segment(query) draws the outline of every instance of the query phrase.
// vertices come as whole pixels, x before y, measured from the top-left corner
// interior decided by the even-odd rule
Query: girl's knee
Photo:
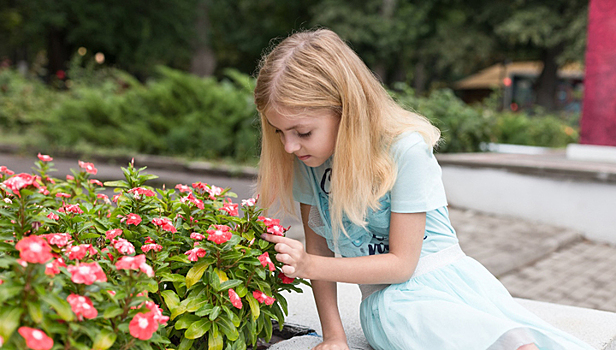
[[[539,350],[535,344],[529,344],[522,346],[517,349],[518,350]]]

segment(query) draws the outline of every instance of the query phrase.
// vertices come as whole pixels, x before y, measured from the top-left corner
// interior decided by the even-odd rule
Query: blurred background
[[[275,0],[181,0],[169,1],[99,0],[0,0],[0,144],[57,154],[70,151],[82,154],[149,154],[178,156],[252,165],[258,161],[258,128],[252,93],[258,60],[267,49],[294,31],[324,26],[337,32],[359,54],[401,104],[429,117],[443,132],[444,140],[439,153],[480,151],[490,142],[535,146],[562,147],[578,141],[583,86],[588,0]]]

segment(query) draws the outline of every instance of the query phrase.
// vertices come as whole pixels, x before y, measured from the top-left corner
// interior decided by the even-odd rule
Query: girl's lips
[[[298,156],[298,159],[302,160],[302,161],[307,159],[310,158],[310,155],[307,155],[303,156]]]

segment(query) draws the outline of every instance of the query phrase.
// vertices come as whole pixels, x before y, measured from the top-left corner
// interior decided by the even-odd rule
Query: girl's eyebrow
[[[288,131],[294,129],[300,128],[306,126],[303,124],[298,124],[293,126],[289,128],[283,131]],[[267,120],[268,124],[274,128],[277,129],[279,129],[268,121],[270,120]]]

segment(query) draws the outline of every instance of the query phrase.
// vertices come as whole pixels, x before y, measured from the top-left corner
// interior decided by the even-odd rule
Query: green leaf
[[[201,320],[195,322],[190,325],[184,334],[184,338],[185,337],[189,339],[196,339],[202,337],[210,328],[212,324],[209,320],[205,319],[201,319]]]
[[[130,187],[126,181],[122,180],[117,180],[119,181],[108,181],[104,182],[104,186],[109,187],[119,187],[128,188]]]
[[[92,349],[101,350],[105,350],[109,348],[114,344],[117,337],[117,334],[112,331],[105,328],[102,328],[99,333],[96,337],[92,346]]]
[[[177,330],[186,329],[193,323],[201,319],[197,316],[192,314],[187,314],[185,315],[184,315],[175,322],[174,328]]]
[[[80,234],[79,237],[80,240],[90,239],[97,238],[101,237],[101,235],[96,233],[83,233],[85,234]]]
[[[169,282],[185,282],[185,277],[182,275],[176,274],[162,273],[157,274],[162,277],[161,281],[164,282],[168,281]]]
[[[143,288],[149,292],[152,293],[156,293],[158,290],[158,283],[153,279],[148,279],[146,283],[142,283]]]
[[[208,338],[208,350],[222,350],[223,348],[223,338],[219,333],[215,338],[212,333]]]
[[[106,309],[103,314],[103,318],[107,319],[115,317],[123,313],[123,309],[118,306],[113,306]]]
[[[213,321],[217,318],[220,313],[221,309],[220,306],[214,306],[212,309],[212,310],[209,315],[209,319],[212,321]]]
[[[219,318],[218,319],[217,324],[220,329],[230,341],[234,341],[238,339],[239,337],[239,333],[236,327],[227,317],[223,316]],[[271,337],[271,331],[270,333],[270,339]],[[271,325],[270,328],[271,330]]]
[[[228,289],[233,288],[242,284],[243,282],[240,280],[230,280],[223,282],[220,286],[219,291],[223,291]]]
[[[165,303],[170,310],[177,308],[179,306],[180,302],[178,295],[173,291],[171,290],[166,290],[161,292],[161,294],[165,302]]]
[[[0,285],[0,303],[1,305],[4,301],[9,299],[21,293],[23,289],[23,287],[18,285],[17,286],[13,285],[11,286],[7,284],[2,284],[4,285]]]
[[[200,309],[205,305],[208,303],[208,299],[204,297],[198,297],[193,299],[188,303],[186,305],[186,311],[189,312],[194,312]]]
[[[186,311],[186,307],[183,305],[179,305],[177,308],[173,309],[171,314],[170,317],[171,320],[175,319],[176,317],[185,313]]]
[[[236,292],[240,298],[244,297],[248,292],[248,291],[247,287],[243,284],[239,284],[235,290]]]
[[[260,313],[260,307],[258,302],[251,294],[247,294],[246,296],[246,300],[248,301],[251,311],[253,320],[255,320],[259,317]]]
[[[15,306],[14,308],[7,308],[0,312],[0,320],[2,320],[0,323],[0,336],[2,336],[5,341],[9,339],[11,335],[19,325],[19,321],[22,314],[24,310]]]
[[[42,321],[43,315],[42,309],[40,303],[37,301],[33,302],[28,302],[27,305],[28,311],[32,319],[35,323],[39,323]]]
[[[207,304],[205,305],[195,312],[195,315],[201,317],[208,315],[212,312],[213,309],[213,305],[211,304]]]
[[[192,349],[192,346],[195,340],[184,337],[180,343],[180,344],[177,349],[178,350],[188,350]]]
[[[40,298],[47,303],[53,307],[61,318],[66,321],[73,321],[74,315],[68,302],[62,299],[56,294],[39,294]]]
[[[210,264],[210,262],[205,260],[200,260],[202,261],[197,262],[188,272],[186,276],[186,284],[187,288],[189,288],[202,278],[203,275],[207,268]]]

